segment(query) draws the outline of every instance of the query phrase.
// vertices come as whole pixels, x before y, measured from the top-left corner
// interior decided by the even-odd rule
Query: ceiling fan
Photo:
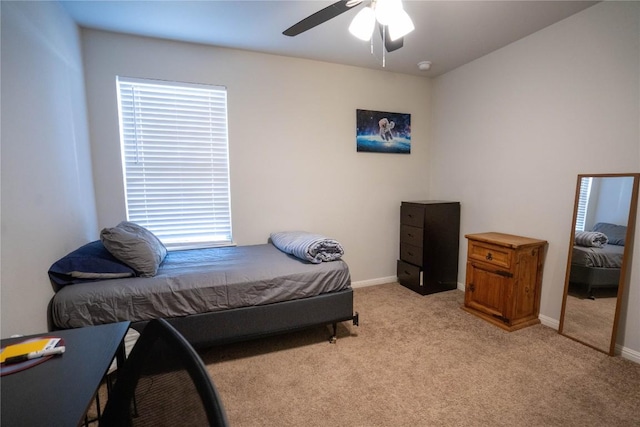
[[[401,0],[371,0],[369,5],[362,9],[354,18],[349,28],[350,33],[363,40],[370,40],[376,23],[377,24],[387,52],[392,52],[402,47],[404,36],[415,28],[409,16],[403,9]],[[340,15],[361,4],[365,0],[341,0],[326,7],[295,24],[282,33],[287,36],[296,36]]]

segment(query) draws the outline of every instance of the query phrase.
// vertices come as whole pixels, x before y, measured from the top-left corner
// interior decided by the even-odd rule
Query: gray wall
[[[0,275],[2,336],[40,332],[46,329],[46,306],[53,293],[46,271],[53,261],[94,237],[97,224],[89,148],[82,59],[78,29],[57,2],[1,2],[1,94],[1,142],[1,271]]]
[[[435,79],[433,91],[433,135],[429,155],[430,187],[432,197],[462,200],[462,234],[487,231],[498,231],[543,239],[549,242],[542,287],[541,318],[548,325],[558,327],[571,230],[576,180],[579,173],[624,173],[640,171],[639,97],[640,91],[639,48],[640,2],[603,2],[528,37]],[[625,348],[626,356],[640,361],[640,310],[640,256],[635,253],[627,306],[637,308],[623,311],[620,344]],[[466,245],[463,241],[460,257],[461,274],[460,280],[464,282]]]

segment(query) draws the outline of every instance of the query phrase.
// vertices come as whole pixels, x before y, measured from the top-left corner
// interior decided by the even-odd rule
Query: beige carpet
[[[611,340],[617,300],[615,297],[606,297],[593,299],[575,297],[571,295],[567,295],[563,333],[607,352],[609,351]]]
[[[460,309],[464,294],[457,290],[423,297],[396,284],[355,289],[355,305],[361,320],[359,328],[345,323],[340,328],[337,344],[328,344],[329,328],[325,327],[205,350],[202,356],[222,397],[231,426],[251,426],[640,426],[640,365],[617,357],[612,358],[559,335],[555,330],[539,325],[508,333]]]

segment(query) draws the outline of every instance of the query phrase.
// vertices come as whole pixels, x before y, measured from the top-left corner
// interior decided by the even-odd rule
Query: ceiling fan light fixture
[[[356,37],[364,41],[369,41],[371,38],[374,30],[376,19],[376,14],[371,7],[363,7],[353,19],[349,27],[349,32]]]
[[[395,20],[397,15],[402,12],[404,12],[403,6],[401,0],[376,0],[374,5],[376,16],[376,20],[382,25],[388,25]]]
[[[389,36],[392,41],[395,41],[403,37],[408,34],[415,29],[415,27],[410,17],[403,9],[396,13],[393,19],[389,24]]]

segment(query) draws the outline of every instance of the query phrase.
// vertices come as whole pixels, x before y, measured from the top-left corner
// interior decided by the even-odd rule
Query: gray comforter
[[[578,246],[574,246],[571,262],[572,264],[581,265],[587,267],[614,268],[620,268],[622,264],[622,260],[624,251],[624,246],[610,245],[604,245],[602,248]]]
[[[579,246],[590,247],[596,247],[601,248],[608,243],[608,239],[606,235],[600,232],[586,231],[580,231],[575,233],[575,244]]]
[[[52,300],[51,308],[52,320],[57,328],[72,328],[128,320],[133,322],[162,317],[174,317],[233,308],[266,304],[307,297],[350,288],[351,284],[348,266],[341,260],[328,263],[310,264],[282,252],[270,244],[260,245],[217,248],[169,252],[155,277],[139,277],[82,283],[66,286],[57,293]]]
[[[344,254],[344,249],[338,241],[319,234],[310,233],[302,231],[290,231],[286,232],[271,233],[270,237],[273,245],[285,253],[293,255],[299,258],[313,263],[330,262],[340,259]]]

